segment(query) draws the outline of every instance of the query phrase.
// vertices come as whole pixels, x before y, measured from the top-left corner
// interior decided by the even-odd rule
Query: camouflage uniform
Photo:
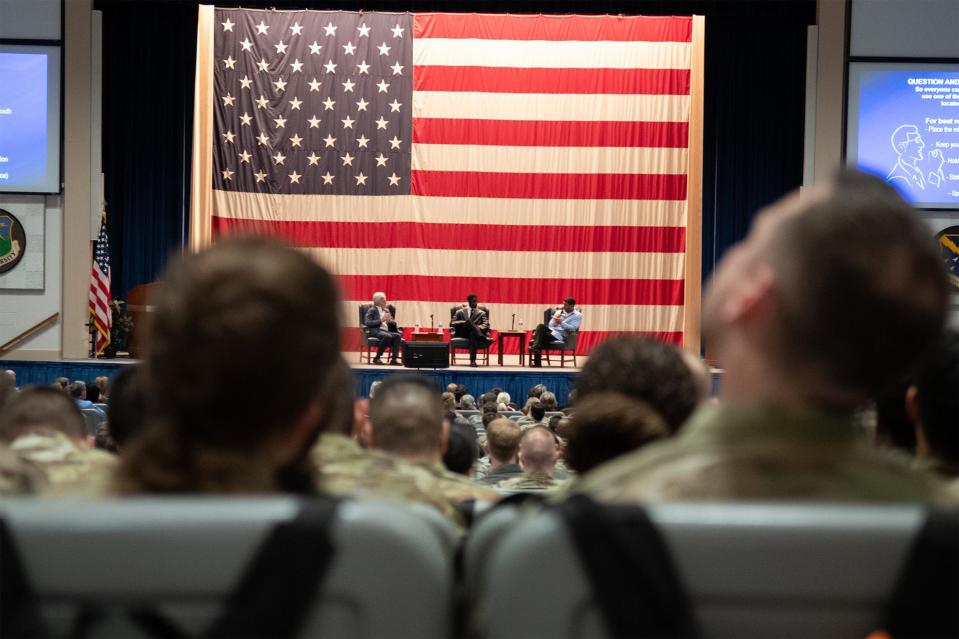
[[[318,489],[326,493],[336,495],[363,495],[405,501],[421,502],[436,509],[461,531],[465,529],[465,520],[462,514],[456,507],[456,500],[448,498],[438,480],[429,471],[379,451],[363,449],[352,439],[344,435],[329,433],[322,435],[311,452],[311,459],[318,469]]]
[[[491,464],[489,456],[488,455],[478,459],[474,464],[471,477],[474,481],[478,481],[484,478],[490,470]]]
[[[868,442],[850,419],[811,412],[795,413],[772,408],[719,406],[707,406],[695,414],[676,438],[661,441],[615,459],[587,473],[578,483],[578,490],[608,502],[652,502],[678,500],[775,499],[846,501],[949,501],[940,482],[926,473],[916,472],[900,458],[886,454]]]
[[[4,445],[0,445],[0,496],[30,495],[40,491],[46,486],[46,481],[42,473],[35,467],[23,461],[12,451]]]
[[[497,489],[509,491],[544,491],[557,489],[564,483],[548,474],[531,472],[524,472],[521,476],[505,479],[496,484]]]
[[[22,460],[38,469],[45,478],[45,485],[40,492],[45,494],[56,495],[99,496],[106,494],[112,473],[118,462],[118,457],[100,450],[84,448],[62,432],[44,428],[20,436],[11,443],[10,449]]]
[[[478,501],[495,502],[501,499],[501,495],[491,488],[479,485],[464,475],[457,474],[450,471],[439,461],[433,462],[414,462],[413,465],[428,472],[436,479],[438,489],[445,498],[454,503],[474,500]]]

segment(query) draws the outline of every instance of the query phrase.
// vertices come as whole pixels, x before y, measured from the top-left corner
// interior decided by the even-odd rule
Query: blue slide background
[[[5,53],[0,53],[0,113],[5,109],[12,109],[12,115],[0,115],[0,156],[6,157],[8,161],[0,161],[0,190],[13,189],[42,191],[46,180],[47,158],[47,120],[48,106],[47,83],[48,59],[45,53]]]
[[[931,168],[929,153],[938,147],[946,161],[942,167],[945,179],[939,188],[929,184],[923,189],[896,181],[896,186],[909,202],[930,205],[959,206],[959,99],[949,98],[950,94],[959,96],[959,85],[943,85],[938,88],[951,88],[948,93],[939,94],[931,99],[922,99],[922,93],[916,91],[917,86],[908,84],[909,78],[932,78],[959,79],[959,72],[907,71],[867,71],[862,74],[859,96],[857,164],[863,169],[885,178],[897,164],[898,156],[891,142],[891,135],[902,124],[916,125],[924,143],[923,160],[917,163],[926,176]],[[953,125],[927,125],[926,117],[953,119]],[[929,130],[931,126],[940,126],[953,131],[935,132]],[[955,102],[958,106],[944,106],[941,102]]]

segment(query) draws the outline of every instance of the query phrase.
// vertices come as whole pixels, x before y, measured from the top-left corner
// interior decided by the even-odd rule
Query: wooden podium
[[[159,284],[154,282],[137,286],[130,289],[127,294],[126,307],[127,312],[131,317],[134,323],[131,333],[128,337],[128,350],[130,358],[141,359],[146,355],[147,340],[149,332],[150,316],[155,308],[151,304],[154,291]]]

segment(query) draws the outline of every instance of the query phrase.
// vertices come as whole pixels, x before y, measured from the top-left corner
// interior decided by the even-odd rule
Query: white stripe
[[[583,315],[581,331],[648,331],[665,332],[682,330],[683,310],[680,306],[618,305],[577,305]],[[449,302],[397,301],[391,299],[390,303],[396,306],[398,323],[402,327],[414,327],[418,321],[422,327],[429,327],[431,312],[434,317],[434,326],[443,325],[449,327],[450,307],[463,303],[454,300]],[[480,305],[489,308],[491,328],[498,330],[507,330],[511,329],[512,313],[516,314],[515,330],[521,330],[519,322],[524,321],[523,329],[531,331],[544,319],[545,304],[488,304],[480,300]],[[341,316],[345,326],[358,326],[358,305],[369,301],[347,301],[341,303]]]
[[[557,41],[415,38],[413,42],[413,55],[414,65],[544,68],[615,68],[690,69],[692,43],[625,41]]]
[[[570,277],[586,277],[590,279],[683,279],[685,259],[684,253],[530,252],[432,250],[401,248],[304,248],[306,252],[315,257],[331,271],[341,275],[440,275],[448,277],[483,278],[517,278],[548,279]]]
[[[101,306],[96,306],[96,315],[101,321],[105,326],[110,327],[110,318]]]
[[[109,298],[106,293],[102,289],[98,288],[96,293],[99,300],[104,308],[108,307],[110,302]]]
[[[367,198],[351,196],[337,196],[245,193],[213,190],[213,214],[219,217],[277,221],[321,221],[366,223],[385,222],[407,222],[508,225],[600,226],[685,226],[687,201],[518,199],[399,196]]]
[[[688,151],[684,148],[605,147],[523,147],[477,145],[414,144],[412,150],[412,169],[419,170],[538,173],[561,174],[569,173],[586,174],[686,174],[688,166]]]
[[[417,91],[413,93],[413,118],[439,118],[538,121],[571,121],[686,122],[689,118],[690,96],[676,95],[565,94],[544,94]]]

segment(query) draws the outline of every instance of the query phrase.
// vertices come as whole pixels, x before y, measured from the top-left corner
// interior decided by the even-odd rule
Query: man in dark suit
[[[402,336],[395,321],[395,307],[388,304],[385,294],[381,292],[377,292],[372,296],[373,306],[368,310],[364,321],[369,337],[379,340],[376,356],[371,363],[379,365],[383,363],[381,358],[384,351],[389,346],[391,350],[389,365],[398,365],[397,357],[402,343]]]
[[[457,310],[451,323],[455,337],[463,338],[469,340],[470,366],[476,367],[476,349],[486,346],[489,334],[489,319],[486,311],[478,307],[478,297],[474,294],[469,294],[467,298],[467,306]]]

